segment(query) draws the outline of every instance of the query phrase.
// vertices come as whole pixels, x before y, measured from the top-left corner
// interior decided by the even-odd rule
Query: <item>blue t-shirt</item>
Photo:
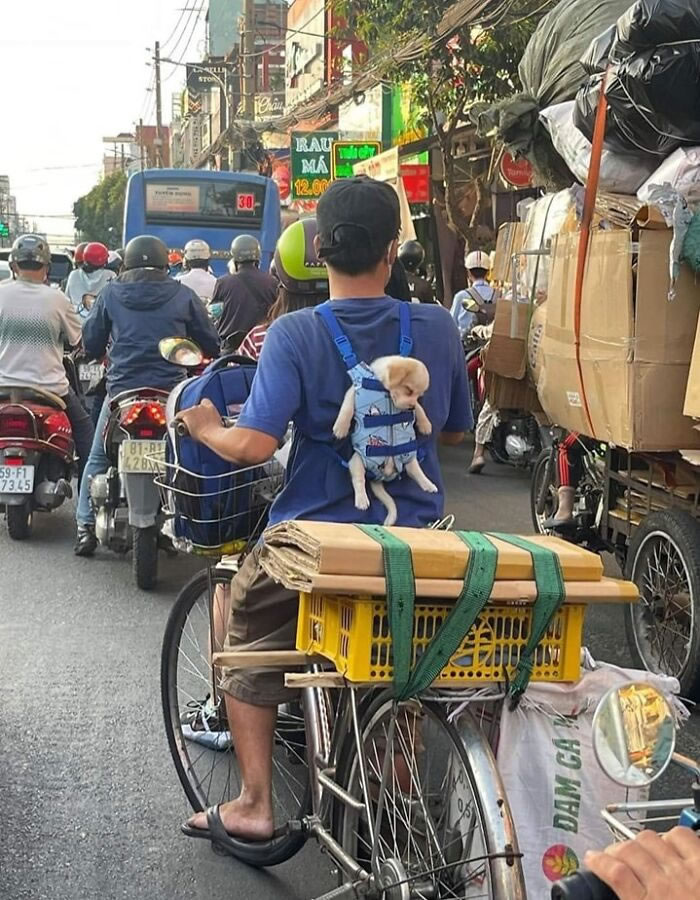
[[[331,433],[350,380],[337,349],[319,315],[311,308],[283,316],[271,326],[266,336],[250,396],[240,416],[239,425],[282,439],[291,420],[294,425],[294,436],[288,464],[286,485],[274,503],[270,516],[271,525],[284,520],[299,519],[345,522],[382,523],[387,511],[372,494],[369,511],[356,510],[349,471],[337,458],[349,459],[351,452],[350,440],[336,441]],[[429,438],[419,436],[419,459],[426,474],[441,490],[435,495],[423,491],[406,475],[386,485],[398,506],[398,525],[423,527],[443,515],[444,498],[437,449],[439,432],[464,432],[473,426],[463,351],[456,326],[448,311],[436,305],[411,305],[412,356],[424,362],[430,372],[430,387],[421,401],[434,430]],[[333,311],[359,359],[370,363],[378,358],[399,353],[399,301],[384,297],[333,301]]]

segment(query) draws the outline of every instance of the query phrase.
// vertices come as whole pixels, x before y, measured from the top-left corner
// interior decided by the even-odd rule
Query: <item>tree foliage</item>
[[[73,212],[76,218],[75,227],[83,240],[100,241],[112,249],[119,247],[121,242],[125,194],[127,179],[125,173],[119,171],[105,177],[86,194],[78,199],[73,206]]]
[[[493,0],[484,7],[475,22],[459,31],[446,41],[437,40],[438,27],[446,12],[455,5],[455,0],[335,0],[350,29],[370,47],[370,60],[380,57],[387,61],[383,69],[386,80],[394,83],[411,82],[414,99],[424,111],[425,124],[437,136],[444,164],[447,218],[453,229],[465,236],[472,245],[478,243],[475,225],[480,210],[484,179],[483,172],[476,168],[472,179],[476,200],[467,216],[459,201],[455,173],[454,140],[457,129],[469,120],[469,110],[481,104],[494,102],[519,91],[518,65],[529,40],[539,20],[557,0]],[[409,54],[400,50],[408,45],[412,48]]]

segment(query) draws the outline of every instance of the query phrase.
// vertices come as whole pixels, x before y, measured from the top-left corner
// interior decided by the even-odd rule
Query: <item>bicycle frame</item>
[[[360,709],[362,704],[358,688],[347,686],[340,690],[338,705],[334,713],[323,689],[316,687],[304,687],[302,691],[307,740],[307,749],[312,809],[310,814],[300,823],[301,827],[325,849],[348,879],[339,887],[323,895],[315,900],[340,900],[363,897],[380,884],[377,854],[379,843],[374,836],[383,811],[382,806],[389,775],[389,753],[385,757],[381,780],[378,791],[379,802],[376,812],[372,808],[366,753],[362,742]],[[525,889],[519,894],[513,892],[513,868],[521,869],[515,828],[505,801],[506,795],[491,748],[484,733],[471,721],[460,729],[464,747],[475,781],[475,791],[479,796],[486,827],[494,838],[497,852],[489,854],[493,900],[525,900]],[[337,802],[364,814],[373,850],[371,872],[366,869],[350,856],[332,835],[327,825],[333,818],[333,806]],[[351,796],[335,779],[340,744],[349,730],[354,736],[363,801]],[[394,719],[386,743],[393,741]]]

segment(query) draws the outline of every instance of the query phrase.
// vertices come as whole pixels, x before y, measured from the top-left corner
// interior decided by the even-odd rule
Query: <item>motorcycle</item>
[[[658,829],[661,824],[686,826],[700,836],[700,766],[693,760],[676,752],[676,735],[674,715],[667,697],[646,682],[639,682],[612,688],[600,701],[593,720],[593,747],[598,764],[608,778],[628,789],[648,788],[663,775],[669,765],[674,764],[685,771],[693,778],[691,798],[611,804],[600,813],[616,840],[631,840],[646,826]],[[582,870],[555,883],[551,892],[551,900],[617,900],[617,894],[592,873]]]
[[[49,512],[56,509],[73,496],[71,482],[76,469],[75,450],[71,426],[63,400],[47,391],[23,386],[5,386],[0,389],[0,508],[4,509],[10,537],[14,540],[26,540],[31,536],[34,511]]]
[[[516,468],[530,468],[538,458],[542,449],[542,438],[540,428],[535,419],[530,413],[524,413],[517,410],[495,409],[491,412],[495,420],[491,441],[486,446],[495,463]],[[488,341],[484,335],[470,332],[463,337],[463,344],[472,400],[473,421],[476,425],[482,412],[486,398],[486,389],[483,368],[480,364],[481,354]],[[465,308],[476,314],[479,308],[473,298],[462,301]]]
[[[111,400],[109,417],[104,436],[104,449],[111,463],[108,471],[92,478],[89,485],[90,498],[95,511],[95,530],[98,542],[119,555],[132,550],[134,575],[138,588],[150,591],[156,584],[162,522],[160,495],[154,481],[154,460],[161,455],[166,429],[165,407],[168,395],[167,391],[145,387],[120,393]]]

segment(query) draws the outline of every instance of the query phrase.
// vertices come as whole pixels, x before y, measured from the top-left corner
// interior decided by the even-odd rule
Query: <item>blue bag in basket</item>
[[[266,477],[266,467],[258,466],[238,469],[203,445],[187,436],[178,436],[171,428],[166,454],[167,486],[172,516],[172,536],[191,545],[194,551],[205,554],[233,553],[243,548],[249,539],[257,537],[264,527],[264,515],[269,499],[260,488]],[[228,356],[213,362],[202,375],[183,382],[173,393],[169,404],[175,413],[199,405],[204,398],[210,400],[222,416],[236,417],[249,396],[256,368],[254,364],[243,357]]]

